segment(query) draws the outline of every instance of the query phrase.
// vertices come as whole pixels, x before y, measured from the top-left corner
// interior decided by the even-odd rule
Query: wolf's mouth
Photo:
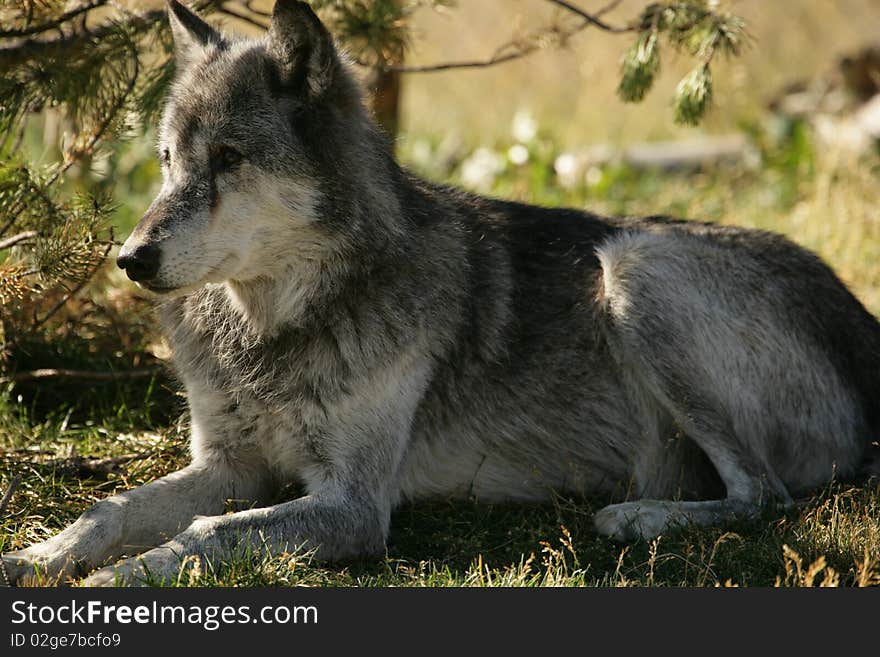
[[[178,289],[177,287],[165,286],[160,286],[151,284],[147,282],[139,282],[138,284],[150,291],[157,294],[165,294],[170,293]]]

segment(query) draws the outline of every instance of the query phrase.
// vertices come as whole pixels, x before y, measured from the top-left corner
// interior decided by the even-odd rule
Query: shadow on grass
[[[691,527],[669,532],[658,540],[623,545],[596,534],[592,524],[592,513],[603,505],[603,501],[561,499],[542,505],[479,505],[474,500],[412,505],[398,510],[393,517],[386,558],[382,563],[362,561],[345,566],[352,579],[377,577],[376,584],[392,582],[401,571],[416,583],[440,572],[435,584],[473,582],[479,569],[497,574],[514,570],[532,555],[531,571],[553,583],[578,585],[697,586],[733,585],[746,586],[802,585],[806,580],[789,554],[799,558],[805,572],[812,564],[825,563],[825,570],[816,577],[819,584],[828,568],[835,570],[840,585],[879,583],[866,580],[866,564],[880,575],[880,488],[875,481],[860,485],[834,484],[787,512],[768,510],[758,519],[737,521],[722,527]],[[561,568],[565,571],[560,578],[550,571]]]

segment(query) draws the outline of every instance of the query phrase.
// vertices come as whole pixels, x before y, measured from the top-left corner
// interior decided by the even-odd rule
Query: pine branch
[[[93,28],[82,26],[67,33],[58,29],[65,23],[70,23],[70,19],[53,26],[46,27],[40,34],[54,30],[59,31],[59,36],[52,38],[29,38],[13,45],[0,48],[0,69],[10,69],[29,60],[56,56],[66,50],[81,48],[89,41],[100,41],[118,30],[118,24],[111,22],[105,22]],[[166,10],[162,8],[139,12],[125,11],[125,26],[136,33],[141,33],[153,28],[158,23],[165,23],[167,19]],[[220,0],[203,0],[192,5],[193,9],[198,12],[213,10]],[[86,10],[86,13],[106,4],[110,1],[106,0]]]
[[[268,25],[261,22],[245,14],[232,9],[222,4],[216,11],[220,13],[244,22],[256,27],[266,30],[268,29]],[[247,9],[252,13],[257,13],[252,10]],[[261,16],[266,14],[257,14]]]
[[[29,230],[31,231],[25,231],[4,240],[0,240],[0,251],[11,247],[35,237],[38,236],[37,231]]]
[[[44,314],[42,318],[35,320],[31,328],[35,330],[44,324],[61,309],[64,305],[84,288],[94,277],[101,265],[105,260],[113,245],[112,239],[107,243],[103,252],[89,273],[85,276],[68,292],[59,300]],[[112,237],[112,228],[111,230],[111,239]]]
[[[630,32],[637,28],[634,26],[613,26],[601,20],[600,14],[591,14],[564,0],[545,0],[579,16],[584,19],[587,23],[604,31],[615,33],[619,33]],[[611,2],[609,7],[616,7],[620,1]],[[611,10],[606,8],[605,12]]]
[[[58,203],[52,197],[45,181],[33,174],[25,167],[5,162],[0,168],[0,218],[9,213],[12,217],[5,222],[7,226],[14,224],[20,228],[17,234],[3,240],[0,247],[8,248],[14,245],[24,247],[5,259],[0,268],[0,298],[7,313],[14,311],[15,306],[7,304],[56,287],[64,287],[69,280],[73,287],[64,297],[64,301],[68,300],[81,289],[94,275],[99,265],[106,257],[112,241],[98,240],[97,236],[105,223],[109,209],[97,200],[86,197],[76,197],[71,201]],[[44,321],[61,307],[56,304],[43,317]]]
[[[646,7],[639,22],[639,35],[635,44],[626,52],[621,65],[621,80],[617,90],[619,95],[625,102],[639,102],[652,86],[660,67],[659,40],[662,35],[675,50],[683,51],[698,60],[697,66],[680,81],[676,88],[674,100],[674,116],[677,123],[695,125],[703,118],[712,100],[713,84],[711,65],[717,52],[738,55],[748,38],[743,19],[722,10],[704,0],[675,0],[668,2],[650,4]]]
[[[541,38],[551,37],[561,43],[587,28],[596,24],[588,20],[584,20],[579,23],[567,28],[554,25],[534,33],[524,38],[514,39],[498,47],[493,55],[485,59],[469,60],[454,62],[445,62],[423,65],[385,65],[385,70],[403,73],[429,73],[460,69],[486,68],[520,59],[545,48]]]
[[[140,68],[138,51],[134,44],[129,41],[128,46],[132,70],[125,88],[106,114],[104,119],[92,132],[85,143],[81,145],[74,145],[65,152],[63,165],[55,171],[48,184],[52,184],[66,171],[79,160],[94,153],[95,148],[119,113],[123,109],[133,92],[137,83]]]
[[[62,33],[57,37],[49,39],[28,39],[11,46],[0,48],[0,69],[10,70],[28,61],[52,57],[63,56],[64,52],[81,48],[88,42],[101,40],[118,31],[118,25],[111,23],[106,23],[97,27],[87,30],[81,30],[68,33]],[[157,21],[165,20],[165,9],[130,14],[126,24],[131,29],[138,32],[144,31],[154,26]]]
[[[22,28],[16,28],[4,30],[0,30],[0,38],[23,37],[41,33],[53,30],[81,15],[108,4],[108,0],[92,0],[92,2],[87,4],[82,5],[65,13],[54,19],[40,24]]]

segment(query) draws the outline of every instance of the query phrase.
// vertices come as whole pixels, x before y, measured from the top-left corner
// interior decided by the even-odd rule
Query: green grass
[[[196,573],[185,572],[173,586],[622,586],[802,585],[812,581],[808,566],[827,564],[814,579],[842,585],[880,584],[880,488],[874,483],[860,487],[833,484],[787,513],[767,512],[761,519],[720,528],[689,528],[651,542],[622,546],[597,535],[591,526],[591,514],[605,501],[560,499],[542,505],[481,505],[472,500],[445,500],[404,507],[395,512],[385,557],[340,564],[323,564],[304,554],[254,560],[243,554],[227,563],[203,564]],[[96,499],[146,482],[186,463],[185,429],[176,425],[156,432],[146,429],[148,411],[132,402],[126,421],[112,415],[91,423],[61,422],[56,416],[37,422],[7,395],[1,399],[9,421],[3,446],[4,473],[0,485],[6,487],[13,472],[23,479],[1,528],[0,549],[5,550],[42,540],[67,524]],[[70,467],[72,452],[98,457],[139,454],[122,472],[103,478],[85,478]]]
[[[880,487],[875,481],[856,485],[832,484],[785,512],[767,511],[761,519],[718,528],[689,528],[654,541],[622,546],[595,534],[590,515],[608,500],[560,498],[542,505],[481,505],[472,500],[440,500],[396,510],[385,557],[329,566],[304,555],[252,560],[244,554],[226,564],[202,564],[197,573],[185,573],[176,584],[214,586],[539,586],[698,586],[731,585],[880,584]],[[586,184],[567,190],[556,187],[549,169],[557,151],[549,144],[534,146],[529,164],[506,167],[490,193],[547,205],[569,205],[614,214],[664,213],[780,231],[822,254],[875,314],[880,312],[880,157],[853,160],[815,155],[808,138],[795,131],[781,142],[763,146],[763,166],[752,169],[725,168],[674,175],[610,167]],[[182,395],[171,379],[161,373],[153,378],[85,385],[73,381],[12,385],[0,389],[0,489],[18,474],[23,480],[0,526],[0,551],[14,549],[44,539],[73,520],[95,500],[156,478],[187,463],[187,426]],[[14,350],[9,359],[13,370],[60,367],[100,370],[121,370],[158,365],[153,353],[161,354],[147,304],[118,276],[109,271],[91,295]],[[82,467],[83,458],[102,459],[124,456],[135,457],[115,471],[98,477]],[[456,179],[460,170],[455,167],[439,175]],[[120,223],[129,223],[129,213],[120,214]]]

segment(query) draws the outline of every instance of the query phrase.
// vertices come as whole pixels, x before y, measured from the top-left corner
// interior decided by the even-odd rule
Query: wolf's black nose
[[[129,252],[124,246],[117,258],[117,265],[124,270],[129,278],[134,281],[144,281],[153,278],[157,273],[159,268],[160,250],[157,246],[150,244],[138,246]]]

